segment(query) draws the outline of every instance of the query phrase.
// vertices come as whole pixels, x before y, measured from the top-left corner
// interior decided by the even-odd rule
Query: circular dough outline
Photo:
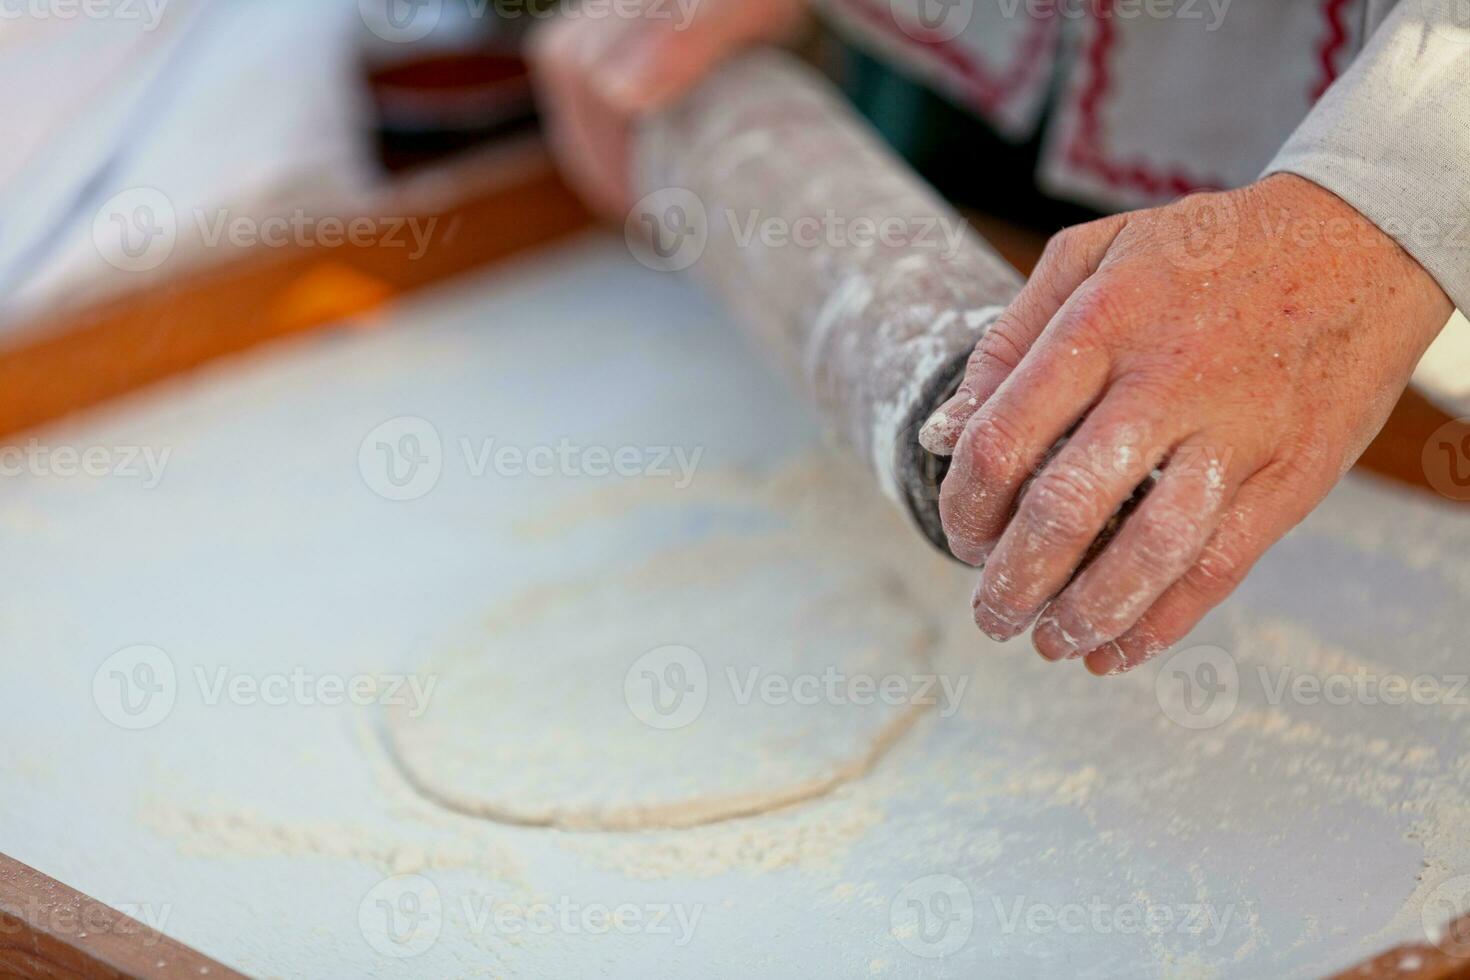
[[[573,831],[638,831],[687,828],[766,813],[825,796],[840,786],[865,776],[932,703],[910,699],[872,735],[862,752],[828,768],[821,775],[765,789],[693,797],[664,802],[569,806],[555,803],[517,803],[453,789],[421,771],[405,751],[405,729],[412,721],[403,710],[388,710],[385,740],[397,770],[422,797],[459,814],[513,825],[547,827]],[[921,604],[913,600],[896,576],[884,569],[863,573],[856,581],[879,588],[887,601],[902,606],[913,615],[912,642],[903,656],[918,667],[930,666],[941,633]],[[536,589],[506,603],[506,609],[527,605],[534,609],[607,585],[597,580],[574,584]]]

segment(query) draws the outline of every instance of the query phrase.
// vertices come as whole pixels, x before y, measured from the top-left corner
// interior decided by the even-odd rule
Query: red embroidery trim
[[[1017,58],[1008,68],[998,74],[991,71],[968,50],[950,39],[917,37],[897,23],[890,6],[865,0],[849,0],[848,6],[870,25],[907,46],[921,48],[951,71],[970,90],[970,94],[985,112],[997,113],[1011,97],[1021,90],[1041,63],[1054,29],[1054,17],[1033,18],[1030,29],[1019,46]]]
[[[1337,78],[1336,58],[1346,45],[1348,40],[1348,34],[1343,19],[1343,14],[1350,0],[1325,0],[1322,8],[1323,14],[1328,26],[1328,33],[1319,50],[1319,61],[1322,72],[1322,78],[1313,89],[1310,96],[1313,103],[1320,99]]]
[[[1113,85],[1108,58],[1117,42],[1117,33],[1112,17],[1114,0],[1094,0],[1093,9],[1096,22],[1096,33],[1086,55],[1088,82],[1078,106],[1079,121],[1068,151],[1068,159],[1073,165],[1089,170],[1114,187],[1139,189],[1151,196],[1181,196],[1195,191],[1224,189],[1224,181],[1196,178],[1179,170],[1155,171],[1145,163],[1124,164],[1109,160],[1102,149],[1104,144],[1101,110],[1103,100]]]

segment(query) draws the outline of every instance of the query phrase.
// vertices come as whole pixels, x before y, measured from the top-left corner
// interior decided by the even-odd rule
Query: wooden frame
[[[350,245],[257,250],[84,308],[59,311],[27,325],[0,344],[0,444],[36,427],[232,353],[332,324],[370,322],[374,311],[408,293],[588,227],[591,217],[555,175],[541,145],[533,140],[485,152],[399,182],[388,195],[363,203],[361,214],[436,217],[446,231],[421,260],[405,264],[401,251]],[[240,977],[237,973],[20,863],[0,855],[0,975],[27,977]],[[1420,449],[1450,419],[1411,391],[1400,402],[1383,433],[1359,465],[1393,481],[1430,491]],[[1393,977],[1397,980],[1470,980],[1470,961],[1422,944],[1400,947],[1339,975],[1343,978]],[[1018,267],[1029,271],[1044,244],[1036,235],[972,214],[976,228]],[[1469,916],[1453,925],[1454,935],[1470,935]]]
[[[0,854],[0,976],[49,978],[133,978],[234,980],[243,976],[140,922],[86,896],[25,865]]]

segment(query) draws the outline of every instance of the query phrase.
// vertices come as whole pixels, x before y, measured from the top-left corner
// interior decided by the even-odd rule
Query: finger
[[[547,104],[548,135],[562,168],[574,185],[595,208],[608,215],[621,215],[631,201],[626,155],[628,121],[608,105],[595,82],[601,63],[640,26],[637,20],[619,20],[609,24],[564,19],[546,26],[532,47],[538,86]]]
[[[1231,595],[1264,552],[1294,526],[1325,496],[1325,489],[1319,493],[1305,492],[1288,475],[1286,465],[1276,462],[1264,468],[1246,481],[1195,564],[1119,639],[1087,654],[1084,662],[1091,673],[1101,676],[1126,672],[1158,655],[1185,637],[1206,613]]]
[[[939,504],[942,522],[952,554],[964,561],[979,566],[1004,531],[1019,491],[1061,437],[1067,433],[1101,395],[1111,370],[1105,330],[1092,325],[1099,314],[1090,283],[1073,293],[1053,320],[1053,327],[1040,337],[1017,367],[967,423],[941,487]]]
[[[747,0],[725,5],[685,20],[675,15],[673,9],[655,5],[651,14],[654,29],[641,33],[638,42],[620,62],[618,78],[610,85],[609,96],[618,106],[631,113],[644,113],[667,105],[694,86],[728,54],[752,42],[781,39],[794,31],[804,12],[801,4],[786,0]]]
[[[1229,447],[1188,440],[1173,453],[1160,478],[1134,512],[1127,517],[1116,537],[1047,608],[1040,618],[1032,637],[1036,650],[1049,660],[1069,659],[1101,646],[1123,635],[1196,562],[1219,525],[1231,500],[1255,465]]]
[[[1015,511],[988,561],[972,600],[977,625],[993,639],[1009,639],[1024,630],[1052,597],[1067,585],[1101,533],[1179,439],[1170,420],[1158,418],[1162,410],[1156,393],[1141,386],[1118,382],[1065,445],[1024,490]]]
[[[942,456],[951,456],[967,422],[1017,366],[1072,293],[1095,271],[1127,219],[1119,215],[1069,229],[1052,237],[1026,284],[977,344],[969,358],[959,390],[930,417],[919,434],[920,443],[930,452]]]

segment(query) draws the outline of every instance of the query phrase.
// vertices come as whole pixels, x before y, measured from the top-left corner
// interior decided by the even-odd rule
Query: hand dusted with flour
[[[1067,230],[1053,240],[1030,282],[974,352],[965,381],[925,438],[955,454],[939,505],[954,554],[985,568],[973,599],[977,623],[993,638],[1013,638],[1039,617],[1034,642],[1047,659],[1082,657],[1095,674],[1127,670],[1182,638],[1207,611],[1233,591],[1260,555],[1318,504],[1379,431],[1418,359],[1451,314],[1451,303],[1433,279],[1396,243],[1337,197],[1300,177],[1278,174],[1239,191],[1191,197],[1166,207],[1122,215]],[[1079,564],[1100,531],[1141,483],[1157,472],[1158,482],[1103,553],[1074,579]],[[1044,463],[1057,438],[1075,429],[1065,449]]]

